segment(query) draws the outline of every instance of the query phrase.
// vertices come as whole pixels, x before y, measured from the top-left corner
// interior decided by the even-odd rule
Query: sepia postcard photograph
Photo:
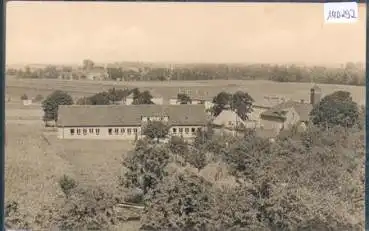
[[[75,2],[51,2],[13,1],[6,4],[5,172],[5,230],[50,231],[229,231],[364,231],[365,131],[365,74],[366,4],[357,4],[358,9],[350,22],[329,23],[337,14],[331,10],[325,18],[325,5],[321,3],[273,3]]]

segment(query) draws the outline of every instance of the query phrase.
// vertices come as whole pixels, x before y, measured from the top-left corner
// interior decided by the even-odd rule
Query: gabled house
[[[257,121],[251,120],[243,120],[235,111],[231,110],[223,110],[212,122],[213,126],[220,127],[232,130],[242,127],[245,128],[256,128],[258,125]]]
[[[309,120],[309,112],[313,109],[313,105],[311,104],[304,103],[292,101],[289,101],[278,105],[260,114],[261,120],[262,128],[268,130],[274,130],[278,131],[285,130],[292,128],[292,126],[301,124],[302,122],[305,126]]]
[[[170,127],[169,136],[180,136],[186,139],[194,138],[198,130],[202,130],[207,125],[207,116],[203,105],[111,105],[59,105],[57,126],[58,130],[58,138],[63,139],[111,139],[134,140],[139,139],[143,137],[142,132],[146,124],[150,121],[161,121]]]

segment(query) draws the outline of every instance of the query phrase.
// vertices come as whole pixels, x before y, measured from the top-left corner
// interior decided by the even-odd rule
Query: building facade
[[[100,139],[109,140],[107,139],[134,140],[141,139],[146,125],[151,121],[159,121],[169,126],[169,136],[179,136],[186,139],[196,137],[197,131],[204,128],[207,122],[207,116],[203,105],[111,105],[61,105],[59,108],[57,125],[58,131],[58,138],[63,139]]]

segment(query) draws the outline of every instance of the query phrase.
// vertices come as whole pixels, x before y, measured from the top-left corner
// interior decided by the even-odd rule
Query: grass
[[[73,178],[80,184],[99,186],[109,191],[116,190],[118,176],[122,174],[121,159],[125,152],[132,148],[132,144],[124,141],[90,141],[60,140],[56,138],[56,134],[45,129],[43,125],[42,121],[34,120],[33,116],[40,112],[35,109],[25,109],[7,108],[6,121],[6,146],[5,150],[6,160],[5,168],[6,174],[6,201],[16,201],[20,204],[22,213],[28,214],[31,223],[37,213],[42,213],[44,206],[51,206],[62,202],[63,194],[58,184],[59,179],[65,174]],[[17,120],[12,117],[21,112],[24,116]],[[135,227],[134,222],[130,226]]]

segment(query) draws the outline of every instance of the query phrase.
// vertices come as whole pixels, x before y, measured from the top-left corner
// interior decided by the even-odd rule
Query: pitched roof
[[[141,116],[169,116],[169,125],[205,125],[207,121],[207,116],[204,105],[68,105],[60,105],[58,113],[58,126],[60,127],[64,126],[69,127],[76,126],[137,126],[141,125]]]
[[[301,122],[302,121],[308,121],[309,119],[309,114],[311,111],[313,107],[311,104],[304,103],[292,101],[287,101],[287,102],[279,104],[272,108],[260,114],[262,115],[260,116],[276,117],[280,118],[283,117],[283,111],[289,108],[294,108],[297,113],[299,114]]]

